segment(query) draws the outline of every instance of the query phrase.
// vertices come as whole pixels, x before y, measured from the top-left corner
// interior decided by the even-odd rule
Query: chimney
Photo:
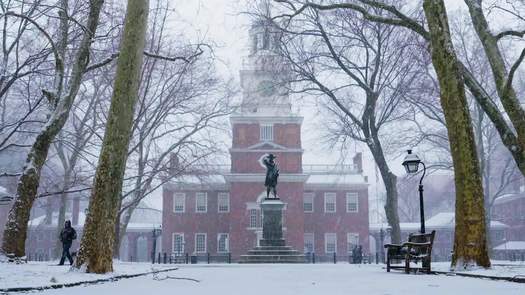
[[[179,168],[180,168],[180,163],[178,155],[176,153],[172,153],[170,154],[169,167],[169,173],[173,175],[177,173]]]
[[[72,225],[78,225],[79,219],[80,203],[80,199],[79,197],[75,197],[73,200],[72,211]]]
[[[357,152],[353,159],[353,162],[358,173],[362,173],[363,172],[362,165],[362,154],[360,151],[358,154]]]

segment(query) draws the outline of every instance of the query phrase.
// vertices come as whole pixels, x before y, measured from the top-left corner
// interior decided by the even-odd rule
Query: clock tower
[[[246,114],[267,115],[289,115],[291,112],[291,102],[288,94],[290,69],[283,58],[279,56],[277,52],[279,45],[281,33],[265,21],[258,21],[251,26],[250,33],[250,38],[251,42],[250,53],[243,61],[243,67],[240,74],[243,99],[241,107],[241,112]]]
[[[297,249],[303,249],[304,217],[302,208],[303,202],[304,183],[308,177],[302,170],[301,126],[303,118],[292,112],[291,103],[288,91],[289,87],[289,67],[278,54],[280,33],[268,22],[258,21],[250,28],[250,53],[243,61],[243,67],[240,73],[243,99],[239,111],[230,117],[232,127],[231,172],[225,177],[230,186],[232,213],[238,215],[238,222],[231,224],[232,229],[231,246],[233,252],[246,253],[246,249],[255,246],[261,238],[262,231],[260,202],[266,195],[264,183],[266,169],[260,160],[269,153],[275,154],[280,173],[277,188],[277,195],[285,204],[283,218],[284,237],[289,245]],[[286,214],[291,211],[295,212],[293,218]],[[241,236],[235,238],[233,233],[237,233]]]

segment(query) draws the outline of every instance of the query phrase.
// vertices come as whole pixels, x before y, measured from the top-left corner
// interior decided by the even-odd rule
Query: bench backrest
[[[417,233],[413,233],[409,234],[408,241],[408,242],[421,243],[425,243],[429,241],[430,245],[428,248],[422,249],[418,249],[422,252],[419,254],[431,254],[434,239],[435,235],[435,230],[431,231],[433,232],[423,234]]]

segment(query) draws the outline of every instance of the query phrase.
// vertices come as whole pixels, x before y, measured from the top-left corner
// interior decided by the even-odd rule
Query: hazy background
[[[248,53],[248,30],[251,22],[250,17],[246,13],[249,0],[172,0],[171,6],[175,11],[170,20],[170,27],[175,31],[184,33],[188,39],[204,39],[217,45],[215,52],[218,62],[217,66],[221,74],[233,79],[238,83],[242,60]],[[315,103],[315,99],[292,97],[294,110],[300,113],[304,118],[302,129],[302,144],[305,151],[303,157],[303,164],[334,164],[344,162],[351,162],[353,155],[358,152],[363,152],[364,174],[368,176],[370,187],[369,191],[370,207],[370,218],[372,222],[376,221],[379,217],[376,212],[382,212],[382,200],[384,190],[373,159],[367,148],[358,144],[354,144],[345,152],[330,147],[323,138],[323,115],[319,113]],[[417,147],[407,147],[398,151],[395,158],[390,158],[391,167],[396,175],[401,176],[405,173],[401,163],[405,153],[405,149],[413,148],[417,151]],[[462,0],[445,0],[449,14],[453,19],[455,11],[468,9]],[[161,188],[145,200],[149,205],[162,210]],[[226,147],[231,145],[231,138],[225,133],[223,139],[223,143]],[[410,4],[419,5],[421,1],[413,0]],[[239,102],[242,97],[238,96],[235,100]],[[419,155],[424,159],[425,155]]]

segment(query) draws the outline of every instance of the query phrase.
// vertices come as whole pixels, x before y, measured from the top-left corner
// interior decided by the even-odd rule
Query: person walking
[[[67,258],[72,266],[73,262],[73,259],[69,251],[71,247],[72,243],[77,237],[76,231],[75,230],[71,225],[71,221],[67,220],[66,222],[65,220],[65,225],[60,234],[60,240],[62,243],[63,248],[61,260],[60,259],[59,265],[64,265],[65,259]]]

